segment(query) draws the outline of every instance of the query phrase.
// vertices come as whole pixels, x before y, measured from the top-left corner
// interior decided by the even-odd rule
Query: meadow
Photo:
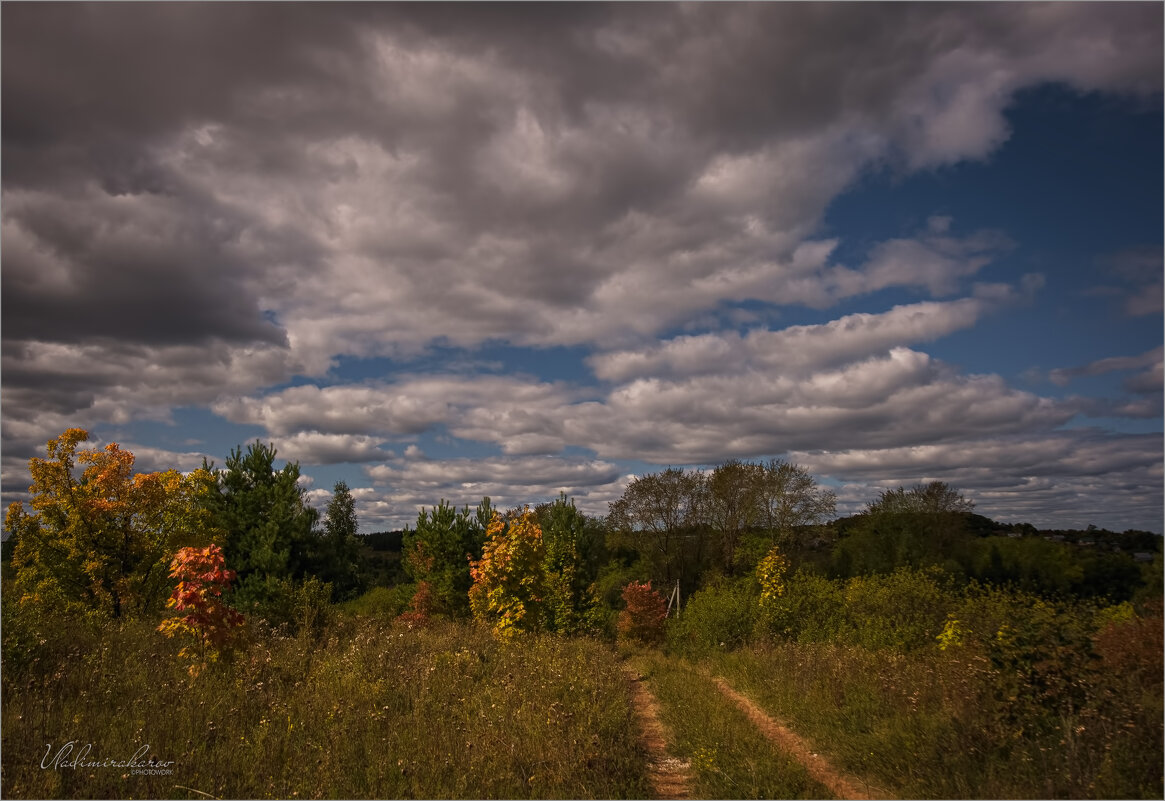
[[[658,702],[668,734],[667,755],[689,767],[688,795],[705,798],[834,798],[790,755],[768,739],[714,685],[719,676],[814,744],[814,749],[881,797],[1159,797],[1161,785],[1161,620],[1150,613],[1112,622],[1092,632],[1088,665],[1075,663],[1067,645],[1035,656],[1028,672],[1000,670],[969,635],[959,646],[910,649],[833,641],[751,637],[745,644],[694,647],[692,634],[708,620],[698,596],[661,645],[528,633],[502,640],[478,623],[433,620],[423,625],[333,609],[328,617],[297,633],[256,625],[238,647],[194,677],[172,641],[146,623],[51,619],[7,607],[4,618],[3,723],[3,794],[11,798],[649,798],[651,766],[625,673],[635,671]],[[145,744],[161,768],[124,765]]]
[[[644,763],[618,659],[610,647],[595,641],[534,636],[515,643],[501,643],[482,627],[453,623],[414,628],[367,619],[336,621],[319,635],[286,636],[274,631],[255,636],[229,658],[192,677],[175,644],[144,625],[77,626],[36,643],[23,664],[6,664],[3,682],[3,793],[10,798],[273,798],[646,797]],[[93,749],[82,762],[126,761],[146,743],[149,757],[172,763],[166,775],[139,775],[130,767],[52,766],[56,753],[70,740],[78,744],[66,764],[89,742]]]

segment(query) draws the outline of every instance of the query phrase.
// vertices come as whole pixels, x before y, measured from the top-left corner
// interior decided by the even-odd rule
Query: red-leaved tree
[[[662,595],[652,589],[651,582],[641,583],[631,581],[623,590],[622,597],[626,604],[625,609],[620,613],[617,623],[619,634],[624,638],[638,640],[645,643],[657,643],[663,639],[666,604]]]
[[[167,607],[186,614],[164,620],[157,629],[170,638],[185,633],[195,637],[195,645],[182,648],[179,656],[189,657],[195,660],[190,669],[191,675],[196,675],[233,643],[245,621],[242,615],[222,601],[221,596],[236,576],[234,571],[226,569],[222,549],[214,544],[204,548],[185,547],[178,550],[171,563],[170,576],[180,580],[167,603]]]

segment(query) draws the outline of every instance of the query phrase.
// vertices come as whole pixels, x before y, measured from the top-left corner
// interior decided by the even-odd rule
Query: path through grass
[[[674,739],[667,745],[672,756],[689,764],[691,773],[690,791],[693,798],[833,798],[829,788],[812,777],[803,765],[768,739],[741,709],[723,695],[709,677],[687,663],[651,651],[630,657],[629,663],[659,701],[661,722]]]

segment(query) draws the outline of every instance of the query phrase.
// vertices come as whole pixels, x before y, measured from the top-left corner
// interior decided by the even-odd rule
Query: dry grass
[[[446,797],[563,798],[646,797],[645,759],[634,733],[627,690],[616,654],[601,642],[534,637],[502,644],[475,626],[443,625],[418,630],[365,621],[338,625],[320,640],[269,635],[255,638],[229,662],[191,679],[171,644],[146,625],[109,626],[43,643],[39,653],[3,672],[3,795],[10,798],[101,797],[203,798]],[[41,767],[49,743],[53,755],[68,741],[93,745],[85,761],[126,761],[144,744],[151,756],[174,763],[168,775],[136,775],[132,767]]]

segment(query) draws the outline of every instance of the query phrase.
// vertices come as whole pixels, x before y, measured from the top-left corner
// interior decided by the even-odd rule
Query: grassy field
[[[595,641],[529,637],[516,644],[501,643],[474,625],[441,625],[417,630],[365,621],[341,623],[326,639],[259,637],[233,659],[191,679],[173,645],[145,626],[105,627],[48,642],[24,669],[5,670],[3,686],[3,793],[5,797],[242,798],[480,797],[537,798],[646,797],[645,762],[631,715],[627,686],[614,650]],[[93,747],[82,763],[127,761],[144,743],[170,774],[138,776],[130,766],[52,767],[57,752],[69,741]],[[76,749],[59,762],[69,763],[79,754]]]
[[[777,641],[683,657],[654,648],[617,648],[600,640],[527,635],[501,642],[480,625],[439,623],[417,628],[341,613],[316,637],[255,630],[231,657],[192,677],[175,641],[163,638],[146,622],[117,625],[4,618],[2,794],[9,798],[481,798],[642,798],[650,795],[649,764],[624,667],[630,667],[657,700],[670,755],[688,764],[693,798],[825,798],[830,794],[716,688],[717,675],[813,744],[839,770],[901,798],[1161,797],[1162,717],[1161,620],[1159,614],[1111,625],[1093,640],[1094,657],[1083,667],[1054,649],[1002,669],[971,645],[911,652],[849,644]],[[135,756],[165,763],[151,770],[125,763]]]
[[[822,643],[783,643],[748,648],[708,658],[704,663],[818,745],[836,764],[904,798],[1161,798],[1162,718],[1160,618],[1145,623],[1157,627],[1155,640],[1146,635],[1130,656],[1140,664],[1108,673],[1103,662],[1072,678],[1075,703],[1049,704],[1040,711],[1023,708],[1038,696],[1035,690],[1016,696],[999,693],[999,676],[983,657],[973,652],[909,654]]]

